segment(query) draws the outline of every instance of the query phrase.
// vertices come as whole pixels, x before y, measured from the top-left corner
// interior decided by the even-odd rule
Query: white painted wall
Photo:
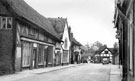
[[[109,51],[108,52],[109,55],[107,56],[112,56],[112,53],[107,49],[106,49],[103,51],[102,52],[100,56],[102,56],[106,55],[105,52],[105,51]]]
[[[69,50],[70,48],[71,42],[70,44],[69,35],[68,28],[68,24],[66,23],[63,35],[62,39],[64,42],[64,44],[62,44],[62,48],[65,50]],[[67,47],[65,47],[65,39],[67,39]],[[69,53],[68,51],[68,55],[67,60],[68,58],[67,62],[69,62]]]

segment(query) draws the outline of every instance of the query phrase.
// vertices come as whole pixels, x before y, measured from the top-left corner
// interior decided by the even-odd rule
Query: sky
[[[112,23],[114,14],[114,0],[25,0],[28,4],[42,15],[48,18],[48,17],[55,18],[60,17],[67,18],[68,22],[68,25],[71,26],[73,34],[77,41],[84,45],[88,43],[88,44],[92,44],[96,41],[98,41],[102,43],[102,44],[106,44],[109,47],[113,47],[114,42],[117,42],[117,40],[115,37],[116,33],[116,29],[114,28],[114,24]]]

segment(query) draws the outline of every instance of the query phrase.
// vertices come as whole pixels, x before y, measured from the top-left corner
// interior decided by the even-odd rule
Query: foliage
[[[96,53],[94,52],[100,49],[99,48],[103,46],[103,45],[101,42],[97,41],[95,42],[90,46],[88,43],[84,46],[88,49],[87,50],[86,52],[92,53]]]
[[[96,51],[101,47],[104,45],[100,42],[98,41],[96,41],[96,43],[95,41],[91,47],[94,51]]]
[[[115,42],[113,46],[115,47],[113,48],[117,48],[118,50],[119,46],[117,42]]]
[[[118,50],[119,48],[119,46],[117,42],[115,42],[113,46],[114,46],[114,47],[113,51],[116,56],[119,52]]]

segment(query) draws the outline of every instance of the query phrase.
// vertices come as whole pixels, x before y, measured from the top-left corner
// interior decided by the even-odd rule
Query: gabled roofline
[[[61,41],[59,36],[54,30],[48,19],[43,16],[40,14],[30,6],[23,0],[0,0],[1,3],[5,6],[11,8],[9,9],[12,14],[12,16],[13,14],[15,18],[23,20],[26,20],[32,24],[36,25],[38,28],[42,29],[47,33],[52,36],[52,39],[57,39],[55,40]],[[25,9],[26,8],[28,9]]]

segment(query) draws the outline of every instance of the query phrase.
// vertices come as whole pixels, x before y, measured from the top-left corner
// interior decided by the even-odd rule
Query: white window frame
[[[13,20],[12,17],[4,17],[0,16],[0,29],[8,29],[12,29]],[[11,28],[7,28],[7,23],[8,24],[7,22],[8,18],[11,18]],[[5,24],[6,22],[6,27],[4,28],[3,28],[3,24],[2,19],[5,18],[6,19]]]

